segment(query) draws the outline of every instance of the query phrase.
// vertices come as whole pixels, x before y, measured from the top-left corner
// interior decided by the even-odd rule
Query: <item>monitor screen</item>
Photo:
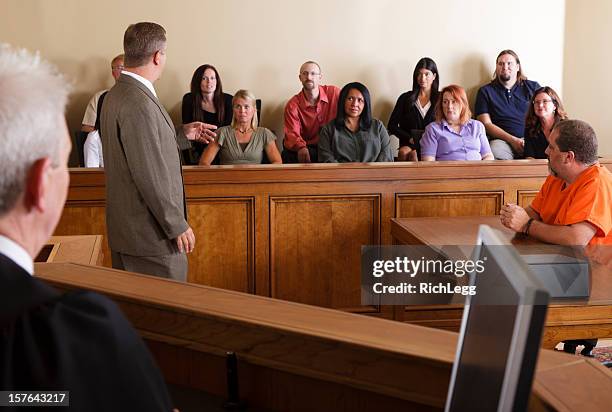
[[[548,294],[535,278],[528,267],[511,245],[504,244],[491,228],[482,225],[479,232],[479,239],[473,258],[485,261],[483,273],[470,273],[470,285],[476,285],[476,295],[468,297],[464,311],[455,362],[453,367],[445,411],[519,411],[526,410],[529,397],[547,309]]]

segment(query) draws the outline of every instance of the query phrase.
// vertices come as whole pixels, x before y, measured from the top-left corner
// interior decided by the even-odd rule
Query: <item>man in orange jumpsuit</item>
[[[546,151],[548,157],[550,173],[533,202],[525,209],[516,205],[505,205],[501,211],[501,221],[506,227],[544,242],[563,245],[587,246],[585,253],[592,255],[594,249],[598,256],[608,255],[612,246],[612,175],[608,169],[598,163],[597,149],[598,145],[594,130],[585,122],[578,120],[567,120],[559,123],[555,126],[549,138],[549,145]],[[585,345],[582,354],[589,357],[598,339],[564,341],[564,352],[575,353],[577,345]]]
[[[521,232],[544,242],[555,244],[580,246],[593,245],[612,245],[612,173],[605,167],[598,163],[597,148],[597,140],[594,130],[585,122],[578,120],[566,120],[557,124],[551,133],[547,150],[550,174],[531,205],[524,209],[517,205],[504,205],[501,210],[501,222],[507,227],[517,232]]]

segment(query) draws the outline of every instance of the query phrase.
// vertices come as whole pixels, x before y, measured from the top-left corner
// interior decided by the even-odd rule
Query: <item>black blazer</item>
[[[387,129],[390,134],[397,136],[400,141],[400,146],[408,146],[414,149],[418,149],[418,141],[420,133],[414,144],[409,143],[410,138],[414,137],[411,131],[416,130],[423,131],[427,125],[435,120],[435,109],[436,101],[432,99],[431,105],[426,114],[425,118],[422,117],[418,109],[414,104],[410,104],[410,99],[414,91],[408,91],[399,96],[389,120]]]
[[[62,294],[30,275],[6,256],[0,254],[0,390],[69,390],[70,410],[89,411],[130,410],[135,411],[171,411],[172,405],[164,381],[143,342],[115,304],[103,296],[90,292],[74,292]]]

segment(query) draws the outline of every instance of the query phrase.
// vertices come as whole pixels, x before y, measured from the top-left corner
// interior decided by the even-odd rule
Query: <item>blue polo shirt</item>
[[[479,89],[476,100],[475,107],[475,115],[478,116],[482,114],[488,113],[493,123],[507,132],[517,137],[523,137],[525,125],[525,118],[534,93],[540,86],[537,82],[528,80],[523,81],[520,85],[518,80],[511,89],[506,89],[499,81],[495,80]]]

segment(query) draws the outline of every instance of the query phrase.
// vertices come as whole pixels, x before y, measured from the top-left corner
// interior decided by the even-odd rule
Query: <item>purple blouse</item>
[[[482,157],[491,152],[484,125],[480,121],[471,119],[466,124],[462,125],[459,133],[455,132],[448,124],[445,120],[430,123],[426,128],[424,133],[420,141],[421,149],[421,156],[431,156],[438,160],[482,160]]]

